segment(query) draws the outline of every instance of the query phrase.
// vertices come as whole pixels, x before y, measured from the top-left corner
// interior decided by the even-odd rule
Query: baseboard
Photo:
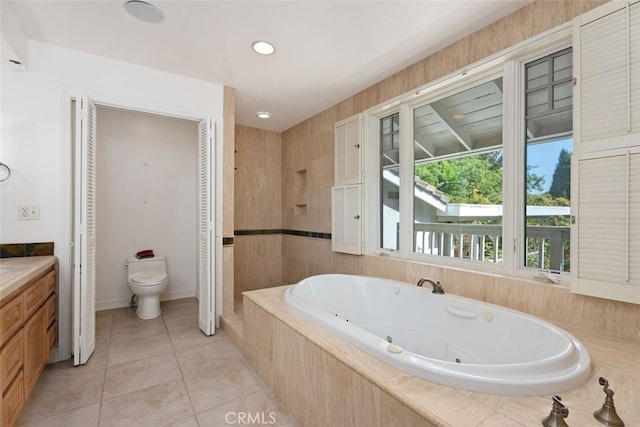
[[[131,299],[130,297],[126,299],[117,299],[101,301],[96,303],[96,311],[101,311],[129,307]],[[196,296],[195,288],[190,290],[179,290],[167,292],[163,293],[160,298],[161,301],[177,300],[178,299],[191,298]]]

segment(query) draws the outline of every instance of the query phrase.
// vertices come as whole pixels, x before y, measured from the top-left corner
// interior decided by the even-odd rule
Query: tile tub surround
[[[304,425],[392,425],[476,426],[480,427],[509,425],[518,426],[538,425],[551,409],[551,396],[519,397],[491,395],[460,390],[425,381],[392,368],[286,308],[283,298],[286,286],[244,293],[244,342],[247,358],[265,382],[283,402],[285,408]],[[613,390],[616,408],[627,426],[640,426],[640,342],[620,339],[559,323],[562,327],[582,341],[592,356],[592,373],[590,379],[581,386],[561,394],[563,401],[569,408],[568,425],[600,426],[591,415],[602,405],[605,396],[597,380],[600,376],[607,378]]]
[[[134,309],[128,308],[97,312],[96,321],[96,350],[85,366],[73,367],[71,360],[48,365],[38,381],[17,422],[17,426],[153,426],[222,426],[235,424],[224,422],[228,412],[266,413],[274,412],[279,426],[297,426],[296,422],[286,411],[223,332],[219,330],[210,338],[199,332],[197,316],[198,304],[195,298],[162,302],[162,316],[156,319],[144,321],[137,318]]]

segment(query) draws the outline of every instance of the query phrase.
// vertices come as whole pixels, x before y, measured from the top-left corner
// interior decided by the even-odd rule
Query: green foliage
[[[494,152],[420,164],[415,166],[414,171],[415,175],[424,181],[434,186],[444,193],[454,203],[491,204],[502,204],[502,151]]]
[[[562,149],[559,154],[558,160],[554,171],[552,180],[549,191],[549,194],[554,197],[570,198],[571,176],[571,153],[564,149]]]

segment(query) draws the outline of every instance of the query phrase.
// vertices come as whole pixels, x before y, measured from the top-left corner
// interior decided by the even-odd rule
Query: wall
[[[470,35],[284,132],[282,136],[282,197],[283,228],[326,233],[330,232],[330,191],[333,181],[333,129],[334,123],[455,71],[566,22],[606,1],[547,1],[539,0]],[[447,291],[516,308],[549,320],[577,325],[626,339],[640,340],[640,319],[635,305],[572,294],[567,289],[537,282],[436,267],[424,264],[375,256],[352,256],[331,252],[330,242],[322,239],[284,235],[283,239],[282,274],[284,283],[294,283],[310,275],[324,273],[356,273],[389,278],[412,283],[424,275],[442,280]],[[307,170],[308,194],[313,194],[305,215],[295,215],[295,177],[298,170]]]
[[[235,301],[242,301],[241,292],[263,288],[282,284],[281,252],[282,248],[281,182],[281,133],[240,126],[236,126],[235,144],[235,202],[234,211],[236,235],[234,239],[235,259],[234,273],[235,277]]]
[[[99,106],[97,110],[96,187],[96,309],[101,310],[128,306],[132,295],[128,285],[124,265],[127,258],[144,249],[153,249],[156,254],[166,256],[169,283],[166,291],[161,296],[162,300],[195,297],[196,285],[197,234],[196,219],[198,213],[197,198],[198,154],[198,122]]]
[[[0,147],[0,158],[12,168],[11,178],[0,185],[0,243],[54,241],[55,254],[59,259],[60,285],[60,349],[67,358],[70,354],[71,319],[70,312],[70,212],[71,158],[69,138],[70,118],[68,113],[69,101],[64,95],[68,92],[83,93],[95,98],[108,99],[119,105],[142,106],[154,111],[175,112],[184,117],[199,117],[212,116],[217,123],[217,141],[222,141],[222,116],[223,86],[110,59],[37,42],[29,41],[29,69],[23,73],[0,69],[0,84],[2,91],[0,107],[2,121]],[[34,204],[40,205],[42,218],[38,221],[17,221],[17,205]]]

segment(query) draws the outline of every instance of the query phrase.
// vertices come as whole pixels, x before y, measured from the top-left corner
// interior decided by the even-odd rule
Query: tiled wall
[[[559,1],[538,0],[411,66],[374,85],[284,132],[281,136],[281,163],[271,158],[282,170],[281,223],[278,228],[330,234],[330,189],[333,182],[333,127],[336,122],[431,81],[565,22],[605,2],[569,0]],[[331,252],[330,240],[285,234],[281,238],[281,283],[294,283],[311,275],[325,273],[365,274],[413,283],[422,275],[442,280],[447,291],[515,308],[551,321],[567,323],[625,339],[640,340],[640,320],[636,305],[572,294],[565,288],[543,283],[431,266],[424,264],[376,256],[355,256]],[[271,271],[276,278],[277,254],[266,249],[272,245],[253,236],[254,241],[243,246],[242,252],[263,256],[265,263],[274,267]],[[249,257],[236,257],[236,274],[252,279],[259,269],[269,270],[265,264],[250,272],[255,256]],[[238,212],[255,209],[246,203],[259,196],[248,187],[240,198],[236,198],[236,221],[251,212]],[[238,139],[262,140],[261,131],[238,128]],[[262,152],[253,144],[245,147],[255,153],[242,153],[248,158],[254,158]],[[236,294],[242,291],[245,284],[236,283]],[[305,179],[304,188],[299,185],[302,171]]]
[[[234,250],[233,241],[234,219],[235,204],[234,195],[234,181],[235,121],[235,89],[225,86],[224,90],[223,115],[223,225],[222,294],[222,313],[233,311],[234,303]]]
[[[283,187],[282,228],[324,232],[330,232],[330,190],[333,179],[333,127],[334,123],[422,85],[568,21],[606,1],[544,1],[538,0],[351,97],[288,130],[282,134],[282,173]],[[282,276],[285,283],[294,283],[312,274],[333,272],[356,273],[396,279],[412,283],[424,275],[442,280],[446,289],[452,292],[504,305],[528,312],[551,321],[564,322],[627,339],[640,340],[640,320],[636,305],[572,294],[567,289],[542,283],[435,267],[418,263],[374,256],[354,256],[332,253],[329,241],[286,235],[283,241]],[[314,196],[308,203],[306,215],[296,215],[294,199],[296,171],[307,170],[307,193]]]
[[[234,251],[235,301],[241,301],[241,292],[282,284],[281,250],[282,246],[281,205],[281,134],[242,126],[235,126],[235,197],[234,212],[235,222]]]
[[[6,243],[0,244],[0,258],[25,257],[54,255],[54,242],[43,242],[41,243]]]

